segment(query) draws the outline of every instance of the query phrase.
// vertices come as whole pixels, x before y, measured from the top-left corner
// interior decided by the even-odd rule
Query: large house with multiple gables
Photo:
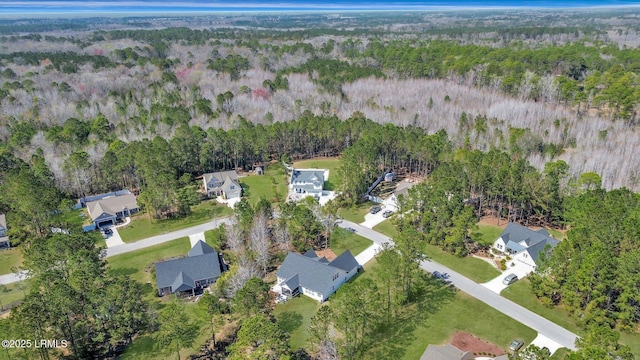
[[[514,260],[529,266],[533,272],[535,271],[539,257],[543,254],[547,254],[560,242],[552,237],[547,230],[541,229],[536,231],[510,221],[500,236],[493,244],[493,248],[501,252],[509,255]]]
[[[137,213],[139,209],[135,195],[132,194],[127,191],[121,195],[117,195],[102,197],[98,197],[94,200],[85,203],[90,216],[96,227],[100,228],[104,226],[114,225],[123,219]]]
[[[319,199],[323,192],[323,188],[326,177],[327,170],[319,169],[292,169],[289,183],[290,193],[296,197],[299,198],[306,196],[313,196]]]
[[[214,283],[227,268],[220,254],[200,239],[192,248],[186,257],[159,262],[155,264],[157,288],[159,296],[175,293],[183,293],[194,295],[196,291],[206,287],[210,284]]]
[[[238,175],[236,171],[230,170],[232,171],[225,171],[203,174],[204,190],[208,197],[220,196],[227,200],[239,198],[241,197],[242,188],[238,182]]]
[[[300,294],[304,294],[320,302],[324,301],[332,294],[343,284],[354,276],[359,271],[360,266],[349,250],[346,251],[331,261],[329,261],[324,257],[319,257],[312,249],[303,254],[299,254],[290,252],[285,259],[277,273],[277,284],[271,289],[275,292],[285,297],[294,297]]]

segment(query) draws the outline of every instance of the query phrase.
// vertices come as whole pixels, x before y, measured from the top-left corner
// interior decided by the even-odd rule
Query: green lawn
[[[565,234],[555,229],[547,228],[547,231],[555,238],[559,240],[563,240],[565,238]]]
[[[364,217],[369,211],[372,206],[376,205],[375,203],[367,201],[348,208],[342,208],[338,210],[338,215],[344,219],[357,223],[360,223],[364,221]]]
[[[0,275],[4,274],[13,273],[12,268],[16,268],[22,265],[23,260],[23,256],[21,248],[14,247],[9,249],[4,250],[0,250]]]
[[[286,199],[288,192],[288,180],[284,169],[280,168],[270,169],[272,168],[268,168],[263,175],[251,175],[244,177],[238,179],[243,188],[243,197],[246,197],[251,205],[254,205],[263,197],[272,202],[278,202],[283,201]]]
[[[131,218],[131,222],[128,226],[118,229],[118,231],[124,242],[134,242],[149,237],[181,229],[201,224],[210,221],[214,218],[230,215],[233,211],[229,207],[223,204],[216,204],[214,200],[209,200],[194,206],[192,214],[186,218],[176,219],[153,220],[146,214],[139,214],[135,215]]]
[[[317,169],[325,169],[329,170],[329,175],[328,179],[325,179],[324,190],[334,190],[340,185],[339,178],[337,175],[337,170],[340,164],[340,158],[322,158],[320,159],[312,159],[293,162],[293,168],[299,168],[306,169],[304,168]]]
[[[368,359],[419,359],[428,344],[445,344],[455,331],[463,331],[471,333],[500,347],[506,348],[515,337],[521,338],[528,343],[535,338],[536,332],[479,301],[461,292],[456,292],[440,282],[425,275],[425,283],[423,293],[417,302],[404,307],[394,323],[383,327],[375,337],[370,339],[371,347],[361,358]],[[377,281],[376,273],[378,269],[377,265],[373,265],[358,278],[353,281],[359,281],[363,278],[369,277]]]
[[[502,227],[496,226],[480,223],[478,223],[479,230],[478,231],[481,235],[481,236],[478,242],[482,245],[486,246],[490,246],[499,238],[502,233],[503,229]]]
[[[281,327],[291,335],[290,342],[291,349],[296,350],[305,346],[308,335],[308,329],[310,325],[310,321],[321,305],[315,300],[303,295],[292,299],[285,303],[278,304],[273,313]]]
[[[0,303],[3,309],[12,303],[19,300],[23,300],[25,296],[25,292],[28,292],[29,284],[29,280],[25,280],[22,284],[18,283],[14,283],[5,285],[0,285]]]
[[[430,244],[425,244],[425,249],[427,254],[432,260],[450,268],[455,271],[477,282],[481,283],[486,282],[500,275],[501,272],[483,260],[471,257],[466,257],[460,258],[444,251],[438,247]],[[398,232],[389,220],[385,220],[373,228],[373,229],[386,235],[392,238],[398,234]]]
[[[580,329],[576,324],[574,319],[572,319],[568,313],[560,308],[556,307],[546,307],[539,301],[537,299],[531,290],[530,281],[526,278],[525,278],[518,281],[506,289],[502,291],[501,295],[545,318],[575,333],[580,333]]]
[[[133,279],[143,284],[151,281],[154,286],[151,275],[152,264],[160,260],[177,256],[185,256],[190,249],[190,240],[186,237],[184,237],[154,246],[139,250],[107,258],[108,264],[112,271],[117,273],[129,275]]]
[[[205,231],[204,236],[205,234],[205,242],[212,247],[217,250],[220,251],[224,245],[226,240],[223,235],[220,231],[219,229],[212,229],[214,230],[209,230]]]
[[[355,256],[373,244],[373,242],[359,235],[347,231],[342,228],[336,227],[331,234],[329,242],[329,246],[336,255],[342,254],[347,248]]]

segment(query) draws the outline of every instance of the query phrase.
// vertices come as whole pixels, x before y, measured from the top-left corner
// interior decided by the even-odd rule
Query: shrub
[[[500,263],[500,266],[501,270],[504,270],[502,271],[506,270],[506,259],[503,258]]]

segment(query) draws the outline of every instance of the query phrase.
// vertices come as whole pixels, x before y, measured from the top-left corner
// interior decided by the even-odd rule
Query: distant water
[[[0,14],[66,14],[135,13],[181,13],[204,12],[297,12],[320,11],[375,10],[443,10],[491,8],[583,8],[640,6],[640,0],[568,0],[554,1],[548,0],[518,1],[494,0],[490,1],[476,0],[450,1],[365,1],[361,0],[349,1],[343,0],[322,2],[318,1],[302,1],[230,0],[226,1],[196,0],[192,1],[138,0],[0,0]]]

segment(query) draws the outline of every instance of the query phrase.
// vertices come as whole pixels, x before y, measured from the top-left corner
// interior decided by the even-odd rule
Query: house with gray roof
[[[231,199],[240,198],[242,189],[237,180],[238,179],[238,175],[236,171],[233,170],[229,171],[225,171],[203,174],[204,189],[206,194],[210,197],[221,196],[225,199]]]
[[[466,351],[461,350],[454,346],[450,344],[444,345],[432,345],[430,344],[420,358],[420,360],[472,360],[475,358],[472,352]]]
[[[547,230],[543,229],[537,230],[533,230],[513,222],[509,222],[500,236],[493,244],[493,248],[512,257],[513,261],[518,261],[531,267],[532,271],[536,269],[538,258],[543,254],[549,254],[554,247],[560,242],[551,236]]]
[[[155,264],[157,287],[159,296],[175,293],[187,293],[194,295],[197,290],[207,287],[210,284],[214,283],[227,268],[221,256],[217,251],[201,240],[199,240],[188,253],[186,257],[159,262]]]
[[[294,297],[300,294],[303,294],[321,302],[323,302],[343,284],[354,276],[359,271],[360,266],[355,259],[349,250],[346,251],[331,261],[327,260],[326,257],[319,257],[312,249],[303,254],[289,253],[277,273],[277,280],[276,284],[271,290],[286,297]]]
[[[87,202],[86,204],[88,212],[96,227],[115,225],[117,222],[138,212],[139,209],[135,195],[128,193],[122,195],[105,197],[98,200]]]
[[[7,229],[6,218],[5,214],[0,214],[0,248],[9,248],[11,245],[9,239],[7,235]]]
[[[319,199],[322,194],[327,170],[319,169],[292,169],[289,184],[290,192],[298,197],[313,196]]]

